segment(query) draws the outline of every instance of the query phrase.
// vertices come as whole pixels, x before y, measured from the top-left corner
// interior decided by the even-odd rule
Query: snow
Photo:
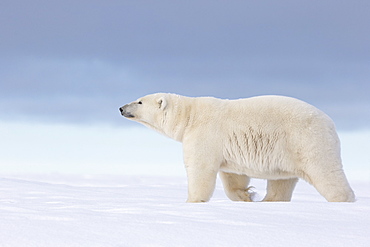
[[[219,180],[215,192],[210,202],[198,204],[185,203],[187,192],[185,177],[135,177],[124,176],[20,175],[0,175],[0,247],[15,246],[69,246],[86,246],[90,247],[103,246],[268,246],[369,246],[370,236],[370,207],[369,182],[350,182],[357,195],[357,203],[328,203],[318,194],[314,188],[303,181],[299,181],[291,202],[263,203],[257,202],[251,203],[233,202],[226,198]],[[256,199],[261,199],[264,194],[265,180],[252,180],[251,184],[255,187]]]

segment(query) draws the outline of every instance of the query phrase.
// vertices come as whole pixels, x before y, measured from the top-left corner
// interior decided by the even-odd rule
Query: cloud
[[[33,55],[92,58],[97,57],[110,60],[117,60],[133,62],[144,59],[197,58],[201,55],[203,59],[261,57],[266,59],[280,57],[324,57],[357,59],[361,57],[366,59],[369,52],[365,53],[363,49],[370,41],[370,35],[366,32],[370,18],[367,11],[370,7],[367,1],[348,2],[326,1],[322,2],[268,1],[261,2],[251,1],[190,1],[184,2],[162,1],[158,2],[146,1],[42,1],[32,2],[14,0],[3,3],[0,12],[3,20],[0,25],[2,32],[1,46],[6,54],[25,54]]]
[[[100,61],[42,60],[23,60],[21,64],[17,62],[6,64],[6,73],[1,73],[0,78],[2,82],[0,94],[0,119],[15,119],[54,122],[75,122],[80,123],[103,122],[114,124],[124,124],[118,113],[118,107],[139,97],[146,94],[160,91],[165,92],[172,92],[192,96],[210,95],[223,98],[237,98],[265,94],[281,94],[300,98],[313,104],[325,111],[343,128],[354,128],[368,125],[370,104],[368,99],[369,85],[359,77],[354,83],[338,78],[325,81],[325,75],[320,79],[315,73],[318,69],[302,71],[296,74],[284,72],[284,68],[278,69],[270,65],[270,70],[266,69],[260,64],[250,64],[245,75],[237,75],[244,72],[239,68],[231,68],[232,72],[227,72],[228,68],[220,68],[212,73],[210,67],[208,71],[203,71],[196,66],[187,65],[171,73],[166,73],[165,68],[161,68],[164,64],[156,65],[140,73],[125,67]],[[306,73],[306,78],[300,77],[301,73]]]

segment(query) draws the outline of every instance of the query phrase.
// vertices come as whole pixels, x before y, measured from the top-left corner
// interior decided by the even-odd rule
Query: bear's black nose
[[[123,109],[123,107],[120,107],[119,109],[122,115]]]

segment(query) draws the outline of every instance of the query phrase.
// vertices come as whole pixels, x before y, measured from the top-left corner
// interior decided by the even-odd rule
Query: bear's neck
[[[168,120],[167,118],[167,123],[164,129],[164,134],[177,141],[182,142],[185,133],[192,120],[192,104],[193,98],[182,96],[175,95],[172,97],[175,97],[174,102],[173,108],[171,114],[167,114]]]

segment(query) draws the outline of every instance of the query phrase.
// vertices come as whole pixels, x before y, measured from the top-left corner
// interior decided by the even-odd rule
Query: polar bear
[[[183,143],[183,152],[188,181],[188,197],[187,202],[205,202],[209,201],[214,191],[217,175],[221,178],[226,195],[233,201],[252,201],[248,186],[251,178],[267,179],[267,193],[262,201],[290,201],[296,184],[299,178],[303,179],[313,185],[321,195],[331,202],[352,202],[356,199],[343,171],[340,154],[340,144],[333,121],[321,111],[309,104],[294,98],[279,96],[261,96],[235,100],[224,100],[211,97],[187,97],[174,94],[158,93],[145,96],[120,108],[121,114],[128,119],[136,121],[169,137]]]

